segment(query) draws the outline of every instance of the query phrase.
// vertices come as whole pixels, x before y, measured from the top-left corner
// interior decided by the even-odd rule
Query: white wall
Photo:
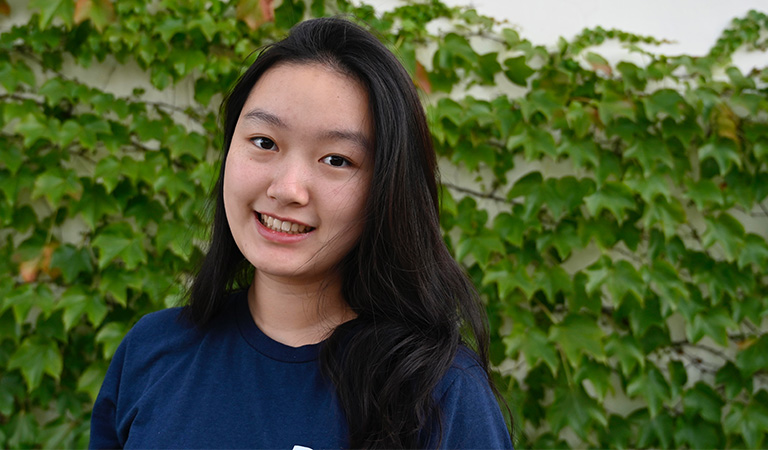
[[[480,14],[508,21],[508,25],[516,30],[525,38],[536,44],[554,46],[560,36],[570,40],[583,29],[600,26],[606,29],[614,28],[636,34],[652,36],[674,42],[657,48],[652,52],[670,55],[686,54],[696,56],[706,54],[733,18],[743,17],[752,9],[768,13],[768,0],[448,0],[442,1],[451,6],[469,6],[475,8]],[[743,70],[768,64],[768,56],[764,53],[755,53],[750,55],[740,54],[734,57],[734,63]],[[378,9],[390,9],[402,4],[408,0],[365,0]]]

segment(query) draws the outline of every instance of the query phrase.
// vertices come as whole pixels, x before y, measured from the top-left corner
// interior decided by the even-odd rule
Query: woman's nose
[[[273,174],[273,178],[267,190],[268,197],[276,200],[282,205],[292,205],[301,206],[306,205],[309,199],[308,183],[309,179],[309,173],[299,164],[294,162],[284,161],[281,167],[277,168]]]

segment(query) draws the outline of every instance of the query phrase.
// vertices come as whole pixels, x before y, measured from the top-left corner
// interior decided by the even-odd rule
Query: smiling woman
[[[332,288],[338,301],[342,301],[340,293],[341,280],[330,272],[359,239],[363,222],[363,209],[370,183],[373,163],[370,154],[373,150],[365,145],[372,140],[372,129],[366,92],[359,82],[326,66],[315,64],[282,64],[272,68],[258,81],[249,95],[235,129],[227,158],[223,186],[223,197],[228,223],[239,249],[256,270],[257,281],[251,285],[257,290],[272,280],[284,284],[287,278],[303,284],[325,284]],[[262,297],[255,291],[252,298]]]
[[[265,49],[237,83],[224,103],[224,144],[221,170],[215,192],[216,208],[210,247],[190,290],[188,306],[147,315],[128,334],[115,355],[93,410],[91,448],[511,448],[511,441],[489,377],[487,341],[483,309],[472,286],[446,248],[439,229],[435,156],[423,111],[410,78],[394,56],[368,32],[342,19],[318,19],[297,25],[289,37]],[[468,331],[473,351],[461,340],[461,327]]]

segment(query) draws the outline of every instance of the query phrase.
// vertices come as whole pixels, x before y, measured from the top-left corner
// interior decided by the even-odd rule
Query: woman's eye
[[[321,161],[331,166],[336,167],[342,167],[350,165],[349,161],[343,157],[338,155],[331,155],[324,157]]]
[[[275,149],[276,145],[271,139],[264,137],[256,137],[251,139],[251,142],[258,147],[267,150],[271,150]]]

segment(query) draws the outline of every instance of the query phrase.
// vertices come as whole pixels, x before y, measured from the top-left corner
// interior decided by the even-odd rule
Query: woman
[[[215,192],[216,204],[211,245],[191,288],[187,307],[152,313],[138,322],[117,350],[93,410],[91,448],[511,448],[509,434],[490,385],[484,312],[472,286],[446,248],[439,229],[435,157],[422,108],[410,78],[392,54],[368,32],[342,19],[317,19],[297,25],[288,38],[265,49],[232,90],[222,108],[224,120],[223,164]],[[473,338],[477,354],[460,343],[462,325]]]

